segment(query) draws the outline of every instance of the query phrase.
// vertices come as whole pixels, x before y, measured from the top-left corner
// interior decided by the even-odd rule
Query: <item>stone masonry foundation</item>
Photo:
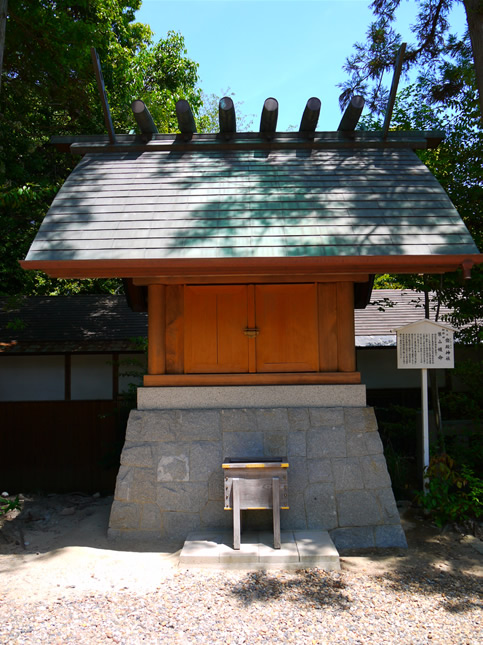
[[[287,396],[285,406],[269,407],[250,407],[249,399],[241,397],[240,403],[248,407],[218,407],[139,409],[130,413],[110,519],[109,536],[115,538],[182,540],[193,530],[232,527],[232,514],[224,509],[224,483],[221,465],[225,456],[288,456],[289,509],[281,511],[281,530],[327,529],[337,548],[407,546],[393,494],[373,409],[359,405],[346,407],[347,390],[343,390],[345,406],[316,406],[310,401],[297,406],[298,396]],[[245,511],[245,521],[255,527],[272,517],[263,511]],[[143,405],[154,406],[152,390]]]

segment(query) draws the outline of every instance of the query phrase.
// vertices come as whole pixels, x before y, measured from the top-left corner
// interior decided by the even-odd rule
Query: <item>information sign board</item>
[[[454,329],[425,319],[408,325],[396,330],[397,336],[397,365],[398,369],[454,368],[454,345],[453,341]]]

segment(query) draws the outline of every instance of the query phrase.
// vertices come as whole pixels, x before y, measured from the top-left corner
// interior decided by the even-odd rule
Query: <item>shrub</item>
[[[463,523],[477,519],[483,514],[483,480],[476,476],[469,466],[463,465],[458,471],[455,466],[455,462],[448,454],[444,453],[432,457],[428,466],[425,471],[425,491],[418,495],[418,500],[422,507],[429,510],[437,526],[442,527],[449,523]]]

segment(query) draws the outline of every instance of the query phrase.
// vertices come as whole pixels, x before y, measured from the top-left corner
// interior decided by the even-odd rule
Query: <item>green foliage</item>
[[[463,465],[460,469],[456,468],[455,461],[447,454],[440,454],[432,457],[425,473],[427,480],[425,487],[425,491],[418,496],[419,503],[430,512],[437,526],[442,527],[449,523],[463,523],[481,517],[483,510],[483,480],[476,476],[470,467]]]
[[[451,33],[448,17],[457,0],[414,0],[419,12],[410,28],[416,41],[408,44],[403,62],[403,74],[416,66],[421,75],[431,77],[432,81],[425,102],[449,106],[456,103],[460,97],[462,86],[470,82],[475,86],[474,99],[478,101],[477,82],[481,95],[483,79],[480,60],[476,49],[471,48],[470,37],[477,41],[480,37],[483,15],[481,4],[477,8],[478,0],[463,0],[467,14],[468,30],[460,39]],[[353,54],[347,58],[344,68],[348,75],[347,79],[339,85],[342,90],[339,100],[343,109],[353,94],[362,94],[366,99],[366,104],[371,114],[379,115],[385,112],[389,94],[389,85],[392,77],[396,59],[402,40],[401,35],[393,28],[397,21],[397,10],[402,0],[373,0],[371,7],[375,19],[366,30],[366,42],[355,42]],[[470,61],[470,65],[461,69],[459,57],[462,51]],[[482,116],[483,102],[480,97],[480,107],[477,111],[476,121]]]
[[[17,509],[20,509],[20,503],[18,494],[15,500],[11,500],[4,498],[0,498],[0,515],[6,515],[10,511]]]
[[[153,42],[150,27],[133,21],[142,0],[81,0],[75,3],[64,0],[9,0],[0,104],[0,226],[3,234],[0,252],[0,296],[18,293],[34,295],[109,292],[119,292],[121,282],[94,280],[82,281],[50,280],[40,273],[23,271],[18,263],[25,255],[51,202],[78,160],[71,155],[58,153],[48,142],[52,135],[105,134],[104,120],[92,65],[90,47],[95,46],[100,58],[114,126],[116,132],[127,132],[137,126],[129,106],[135,98],[146,101],[160,132],[176,131],[175,103],[180,98],[186,98],[197,115],[202,105],[201,91],[198,87],[197,64],[187,56],[183,36],[172,31],[157,43]]]

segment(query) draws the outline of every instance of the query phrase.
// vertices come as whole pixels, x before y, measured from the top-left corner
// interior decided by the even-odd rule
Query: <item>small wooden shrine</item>
[[[316,131],[321,102],[315,97],[308,100],[298,132],[282,133],[276,131],[278,104],[273,97],[264,102],[259,132],[237,133],[234,104],[227,96],[219,102],[220,133],[197,135],[189,104],[182,100],[177,103],[179,134],[159,134],[145,105],[137,100],[132,106],[140,134],[118,135],[110,127],[108,136],[56,137],[52,143],[83,157],[54,200],[22,266],[63,278],[123,277],[131,307],[148,310],[148,372],[139,393],[138,410],[131,413],[111,517],[110,534],[174,538],[202,528],[225,526],[220,465],[225,457],[287,455],[291,465],[290,508],[282,520],[290,528],[320,528],[329,530],[337,546],[389,546],[405,544],[372,409],[365,408],[365,395],[355,360],[354,308],[366,306],[375,273],[441,273],[462,269],[466,278],[482,257],[449,198],[414,151],[439,145],[442,132],[390,132],[388,118],[382,132],[356,131],[364,100],[354,96],[335,132]]]

